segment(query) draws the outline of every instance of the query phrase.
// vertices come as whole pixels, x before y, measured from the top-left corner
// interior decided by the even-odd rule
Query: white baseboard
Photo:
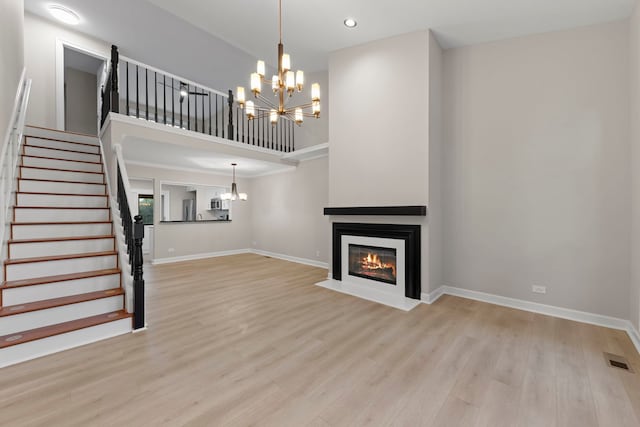
[[[441,286],[432,292],[430,293],[421,292],[421,301],[427,304],[431,304],[438,300],[443,294],[444,292],[444,287]]]
[[[517,299],[481,292],[449,286],[442,286],[430,293],[422,293],[421,298],[423,303],[430,304],[434,303],[439,297],[446,294],[502,306],[546,315],[609,328],[626,331],[635,347],[640,354],[640,335],[630,321],[623,319],[571,309],[548,305]]]
[[[213,252],[196,254],[183,256],[162,258],[157,258],[151,261],[151,265],[156,265],[179,262],[226,256],[250,253],[279,259],[306,265],[328,269],[328,264],[323,262],[297,257],[272,252],[253,249],[240,249],[234,250]]]
[[[297,263],[316,267],[328,269],[328,263],[323,262],[309,259],[296,257],[277,253],[255,249],[251,249],[250,252],[259,255],[266,256],[279,259]]]
[[[151,265],[157,265],[171,263],[180,262],[203,259],[210,258],[233,255],[243,254],[250,253],[250,249],[240,249],[238,250],[220,251],[216,252],[202,253],[190,255],[174,257],[161,258],[157,258],[151,261]]]

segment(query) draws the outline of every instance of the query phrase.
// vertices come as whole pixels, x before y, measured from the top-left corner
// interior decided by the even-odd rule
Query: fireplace
[[[332,266],[331,279],[324,284],[328,287],[348,293],[360,295],[371,292],[377,293],[377,296],[394,294],[389,298],[401,302],[395,305],[406,306],[404,299],[419,301],[421,296],[421,225],[387,224],[355,223],[343,223],[333,222]],[[374,300],[374,297],[362,296]]]
[[[394,248],[390,248],[353,244],[348,244],[348,273],[349,275],[371,280],[377,281],[393,285],[397,285],[397,279],[396,256],[397,250]]]

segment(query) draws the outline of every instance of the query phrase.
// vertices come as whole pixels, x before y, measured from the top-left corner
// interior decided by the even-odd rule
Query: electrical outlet
[[[168,248],[168,252],[170,253],[175,252],[175,248]]]
[[[533,293],[546,294],[546,286],[542,286],[534,285],[532,287],[532,291]]]

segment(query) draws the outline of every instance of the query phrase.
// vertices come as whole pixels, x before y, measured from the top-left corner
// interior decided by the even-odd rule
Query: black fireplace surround
[[[333,229],[332,257],[333,275],[333,279],[342,281],[342,236],[344,235],[385,238],[404,240],[405,250],[405,297],[420,300],[421,296],[421,225],[378,224],[360,223],[343,223],[333,222]]]

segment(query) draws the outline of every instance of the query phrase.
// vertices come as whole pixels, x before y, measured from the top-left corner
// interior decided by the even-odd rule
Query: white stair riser
[[[99,154],[100,150],[98,146],[94,145],[90,145],[74,143],[49,139],[36,138],[32,137],[28,137],[26,140],[25,146],[35,146],[53,148],[76,151],[80,151],[93,154]]]
[[[26,126],[24,134],[27,136],[39,137],[56,139],[73,142],[78,142],[95,145],[99,145],[98,138],[91,136],[74,134],[46,129],[42,129],[29,126]]]
[[[109,221],[109,209],[103,209],[41,209],[15,208],[15,222],[67,222],[76,221],[80,222],[85,221]]]
[[[49,193],[82,194],[90,194],[94,195],[99,194],[106,194],[106,185],[102,184],[77,183],[42,181],[36,181],[24,179],[19,179],[19,191],[24,192]]]
[[[35,147],[24,145],[24,154],[28,155],[63,159],[93,162],[100,162],[100,155],[87,153],[81,153],[69,151],[64,151],[55,149]]]
[[[41,310],[34,311],[0,318],[0,335],[7,335],[23,331],[75,320],[83,318],[111,312],[123,309],[123,295],[116,295],[112,297],[105,298]]]
[[[16,305],[37,301],[63,297],[85,293],[107,290],[120,287],[120,274],[112,274],[112,275],[49,283],[37,285],[12,288],[8,288],[4,290],[2,295],[3,305],[7,306]]]
[[[104,177],[102,173],[98,174],[90,173],[58,171],[54,170],[27,168],[29,167],[21,167],[21,178],[46,179],[64,181],[95,182],[93,183],[104,183]]]
[[[60,169],[79,171],[102,172],[101,165],[94,163],[86,163],[67,160],[46,159],[34,157],[22,156],[22,166],[34,166],[47,168]]]
[[[116,321],[105,323],[99,325],[41,339],[13,346],[0,350],[0,368],[8,366],[65,350],[77,347],[131,332],[132,328],[132,322],[130,318],[125,318]]]
[[[13,225],[13,239],[31,239],[42,238],[65,237],[108,235],[112,233],[112,228],[111,224],[61,224],[57,225]]]
[[[106,255],[80,258],[15,264],[5,265],[7,281],[27,279],[56,275],[85,272],[115,268],[117,267],[116,255]]]
[[[79,196],[63,195],[33,194],[18,194],[17,201],[17,206],[26,207],[40,206],[55,207],[107,207],[109,198],[101,196],[91,196],[77,195]]]
[[[91,252],[102,252],[115,250],[114,238],[105,238],[103,239],[75,240],[49,242],[19,243],[14,243],[9,245],[9,259],[16,259],[37,257],[61,255],[76,254]]]

